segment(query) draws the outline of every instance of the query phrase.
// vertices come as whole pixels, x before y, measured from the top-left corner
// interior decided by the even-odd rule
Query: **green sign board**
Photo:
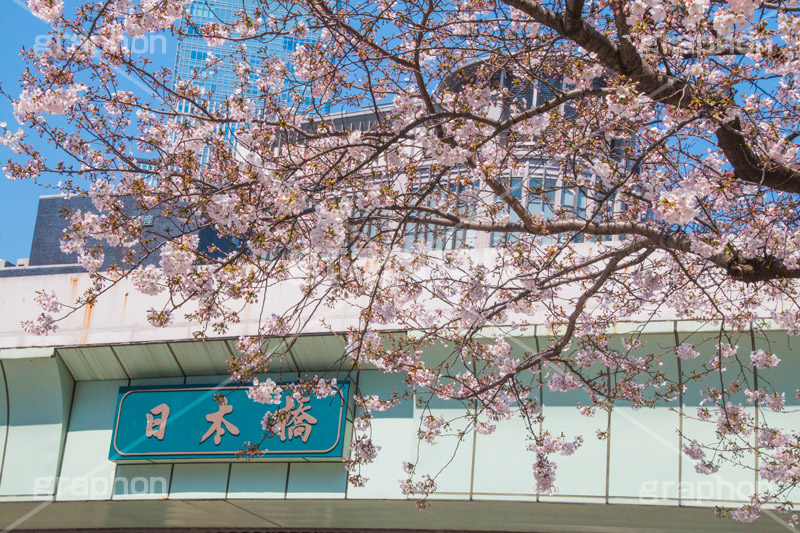
[[[260,443],[261,458],[341,458],[348,451],[345,446],[349,381],[335,387],[336,394],[325,398],[316,398],[313,394],[297,397],[284,393],[279,404],[264,404],[256,402],[247,397],[248,384],[235,384],[223,386],[197,386],[193,385],[125,387],[119,388],[109,459],[116,461],[149,461],[233,458],[250,443]],[[276,414],[274,429],[266,438],[261,420],[270,412]],[[217,393],[221,401],[214,400]]]

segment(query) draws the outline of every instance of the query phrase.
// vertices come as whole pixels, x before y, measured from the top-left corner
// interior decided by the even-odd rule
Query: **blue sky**
[[[2,175],[0,179],[0,258],[14,262],[18,259],[29,257],[39,196],[58,193],[52,189],[43,188],[30,181],[13,181]],[[20,94],[19,78],[26,66],[18,52],[24,47],[34,47],[46,42],[47,24],[30,14],[23,0],[0,0],[4,9],[0,13],[0,34],[3,38],[0,53],[0,84],[5,92],[13,96]],[[158,39],[147,53],[154,62],[154,69],[163,64],[171,68],[174,64],[176,43],[174,37],[166,36],[166,49]],[[17,127],[10,103],[0,99],[0,121],[6,122],[10,130],[15,131]],[[4,165],[6,160],[14,154],[7,148],[0,146],[0,164]],[[47,157],[57,155],[43,142],[37,144],[37,148]],[[71,15],[81,0],[67,0],[66,13]],[[145,41],[138,44],[132,42],[131,47],[135,52],[137,47],[145,48]],[[57,182],[58,178],[50,178],[50,182]],[[54,166],[55,158],[48,161]]]
[[[40,195],[49,193],[31,182],[10,180],[3,175],[0,179],[0,258],[14,262],[19,258],[28,257],[32,238],[38,199]],[[30,47],[35,45],[37,36],[47,33],[48,25],[30,14],[22,1],[5,0],[0,23],[0,35],[3,35],[3,47],[0,53],[0,83],[7,94],[16,95],[20,93],[18,80],[25,67],[24,60],[18,55],[23,46]],[[16,130],[15,122],[10,104],[5,101],[0,101],[0,120],[8,123],[9,129]],[[13,154],[4,147],[0,147],[0,161],[4,162]]]

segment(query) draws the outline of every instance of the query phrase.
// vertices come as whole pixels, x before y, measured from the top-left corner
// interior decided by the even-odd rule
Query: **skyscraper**
[[[264,8],[268,3],[262,0],[196,0],[188,6],[192,24],[185,23],[186,34],[178,42],[175,67],[175,82],[189,82],[204,88],[213,106],[225,101],[236,92],[238,79],[234,71],[235,67],[234,61],[228,60],[237,48],[238,43],[227,41],[218,46],[211,46],[197,30],[208,24],[230,24],[239,20],[242,9],[253,15],[258,7]],[[258,47],[248,42],[247,59],[252,68],[251,80],[255,81],[255,72],[262,68],[265,60],[273,56],[285,62],[291,71],[291,54],[296,51],[298,44],[310,44],[316,40],[316,36],[312,31],[302,40],[293,35],[283,35],[265,39]],[[207,68],[210,55],[224,60],[213,69]],[[269,16],[280,18],[280,11],[276,9],[261,17],[265,19]],[[255,88],[251,86],[244,89],[249,96],[255,94]]]
[[[175,84],[189,83],[203,87],[212,108],[221,105],[241,89],[248,96],[252,97],[256,95],[255,83],[258,71],[263,68],[266,61],[274,56],[284,62],[290,72],[292,56],[299,44],[312,44],[317,36],[310,31],[303,40],[293,35],[281,35],[265,39],[256,46],[249,42],[246,51],[251,70],[250,76],[251,84],[242,88],[236,85],[240,82],[236,74],[234,57],[239,43],[226,41],[218,46],[212,46],[198,30],[209,24],[229,25],[240,20],[242,9],[253,15],[258,7],[263,8],[269,4],[263,0],[196,0],[187,7],[191,18],[184,22],[185,33],[178,42],[175,66]],[[232,237],[222,238],[209,226],[199,232],[200,249],[213,256],[227,253],[240,246],[239,240]],[[281,18],[280,9],[273,9],[267,14],[261,15],[263,25],[268,23],[267,17]],[[224,128],[231,142],[235,147],[235,125],[228,125]],[[209,68],[210,56],[222,59],[213,68]],[[188,111],[189,102],[183,101],[179,105],[179,111],[184,112]],[[300,108],[310,104],[311,98],[304,98]],[[289,99],[289,94],[285,91],[282,95],[285,101]],[[206,164],[207,153],[203,158]]]

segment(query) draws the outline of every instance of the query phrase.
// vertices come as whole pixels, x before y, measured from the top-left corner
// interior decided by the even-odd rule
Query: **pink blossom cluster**
[[[18,100],[14,105],[14,114],[20,120],[45,113],[56,115],[62,115],[66,113],[83,99],[79,93],[86,91],[87,87],[82,84],[75,84],[62,88],[51,88],[46,90],[36,89],[24,89]]]
[[[674,189],[661,195],[654,204],[654,211],[668,224],[673,224],[682,225],[689,224],[698,214],[696,197],[692,192],[679,189]]]
[[[255,402],[269,404],[278,404],[282,401],[283,389],[270,378],[266,378],[262,381],[257,376],[253,380],[253,385],[247,389],[247,396]],[[266,431],[265,423],[263,420],[262,425]]]
[[[532,451],[536,454],[536,461],[533,466],[534,473],[534,477],[536,481],[536,492],[542,494],[550,494],[556,491],[555,481],[557,465],[548,457],[553,454],[557,453],[563,456],[572,455],[582,443],[582,438],[578,437],[575,441],[567,441],[565,435],[553,436],[546,434],[540,438],[537,438],[535,443],[528,446],[528,449]]]
[[[676,354],[679,358],[684,359],[696,359],[700,354],[695,350],[691,344],[687,343],[681,343],[676,349]]]
[[[759,349],[751,352],[750,357],[751,363],[755,368],[762,369],[775,367],[779,364],[780,360],[775,354]]]
[[[34,15],[49,23],[54,21],[62,15],[64,10],[64,5],[63,0],[27,0],[28,7]]]
[[[172,310],[168,309],[157,310],[154,308],[150,308],[146,313],[146,319],[153,327],[169,327],[173,322],[174,318]]]
[[[552,375],[548,382],[549,389],[554,392],[566,392],[581,387],[581,385],[574,377],[571,373],[557,373]]]

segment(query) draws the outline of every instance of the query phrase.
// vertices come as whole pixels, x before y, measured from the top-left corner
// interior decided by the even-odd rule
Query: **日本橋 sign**
[[[284,393],[279,404],[256,403],[247,396],[248,385],[212,386],[198,386],[192,385],[170,386],[120,387],[109,457],[113,461],[233,458],[250,443],[261,443],[260,452],[264,458],[284,458],[341,457],[345,455],[346,425],[349,382],[344,382],[335,387],[336,395],[317,399],[313,394],[297,397]],[[275,412],[273,429],[266,440],[262,424],[265,414]]]

